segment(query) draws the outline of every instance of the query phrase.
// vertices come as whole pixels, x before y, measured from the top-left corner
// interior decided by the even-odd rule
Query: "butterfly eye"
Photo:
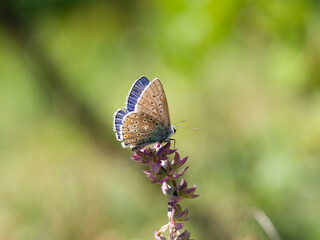
[[[137,138],[133,141],[137,142],[139,140]]]
[[[139,122],[140,121],[135,121],[135,124],[138,124]]]
[[[154,95],[152,95],[153,98],[157,98],[156,97],[155,93]]]
[[[136,126],[138,125],[133,125],[134,128],[138,127]]]
[[[149,118],[149,121],[153,121],[153,118]]]
[[[136,134],[139,136],[141,136],[141,133]]]
[[[146,123],[147,121],[147,119],[143,119],[143,122]]]
[[[159,96],[158,92],[156,95],[157,96]]]
[[[161,106],[162,104],[162,102],[160,102],[159,101],[158,106]]]
[[[132,131],[135,133],[138,131],[136,129]]]
[[[149,102],[152,104],[154,104],[154,102],[152,101]]]
[[[158,112],[163,113],[163,111],[161,110]]]
[[[157,126],[160,124],[157,122],[154,124]]]
[[[149,128],[149,132],[152,132],[154,130],[150,129]]]

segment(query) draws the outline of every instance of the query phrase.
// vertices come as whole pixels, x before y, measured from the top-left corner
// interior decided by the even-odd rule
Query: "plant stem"
[[[168,210],[169,222],[169,240],[173,240],[174,239],[175,227],[174,217],[175,211],[175,207],[174,209],[175,203],[171,201],[172,202],[168,202],[168,206],[169,206]],[[178,194],[178,188],[175,179],[173,177],[169,177],[170,181],[172,182],[173,188],[175,193]]]
[[[174,207],[171,207],[171,216],[169,218],[169,240],[173,240],[175,231],[175,224],[173,220],[174,212],[174,210],[175,212]]]

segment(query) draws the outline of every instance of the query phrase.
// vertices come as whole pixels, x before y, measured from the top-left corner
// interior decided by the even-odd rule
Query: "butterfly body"
[[[167,101],[162,85],[159,79],[156,79],[151,82],[145,77],[140,77],[133,85],[129,92],[126,103],[126,109],[119,109],[115,112],[114,119],[114,132],[115,130],[117,140],[122,141],[122,147],[129,147],[135,150],[139,149],[147,145],[152,144],[157,142],[160,143],[168,141],[172,135],[177,131],[170,123],[170,120]]]

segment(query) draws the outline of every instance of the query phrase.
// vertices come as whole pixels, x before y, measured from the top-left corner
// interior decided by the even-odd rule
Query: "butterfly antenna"
[[[185,122],[187,120],[185,119],[180,121],[179,121],[173,124],[173,126],[174,126],[179,123]]]
[[[199,130],[196,128],[191,128],[183,126],[175,126],[176,124],[181,123],[186,121],[186,119],[179,121],[173,124],[173,126],[177,127],[181,127],[192,130],[197,131]]]

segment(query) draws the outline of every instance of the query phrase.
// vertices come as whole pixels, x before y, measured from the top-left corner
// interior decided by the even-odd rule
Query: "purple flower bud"
[[[182,159],[180,159],[180,156],[178,152],[175,152],[175,156],[172,162],[173,168],[176,169],[180,168],[187,160],[188,158],[188,156]]]
[[[149,166],[151,171],[155,173],[156,174],[158,173],[161,168],[162,162],[160,161],[152,161]]]
[[[190,237],[190,233],[186,230],[175,239],[177,240],[191,240]]]
[[[154,180],[154,176],[153,176],[151,171],[143,171],[150,180],[153,181]]]
[[[178,231],[182,229],[183,229],[184,225],[183,223],[176,223],[175,227],[177,231],[178,229]]]
[[[156,151],[154,149],[150,148],[142,148],[144,149],[137,150],[133,155],[131,158],[133,161],[140,162],[144,164],[146,164],[150,162],[153,158],[154,155]]]
[[[175,210],[174,215],[174,219],[175,221],[186,222],[190,220],[191,219],[187,217],[188,213],[188,209],[186,207],[186,209],[182,211],[182,209],[180,205],[178,204],[177,203],[174,207]]]
[[[169,155],[175,152],[177,150],[170,149],[171,143],[169,142],[163,146],[158,150],[157,155],[160,156],[165,155]]]
[[[171,202],[172,203],[169,203],[172,207],[178,202],[182,201],[184,198],[179,196],[175,189],[173,189],[170,185],[165,182],[162,185],[162,190],[164,195],[168,197]]]
[[[152,182],[153,183],[157,183],[161,184],[167,181],[168,180],[168,176],[167,178],[166,174],[160,174],[156,175],[156,176]]]
[[[188,188],[187,182],[183,179],[182,178],[180,185],[179,184],[178,189],[180,197],[187,198],[195,198],[199,196],[200,195],[193,194],[196,190],[196,185],[195,185],[191,188],[188,189],[187,186]]]

